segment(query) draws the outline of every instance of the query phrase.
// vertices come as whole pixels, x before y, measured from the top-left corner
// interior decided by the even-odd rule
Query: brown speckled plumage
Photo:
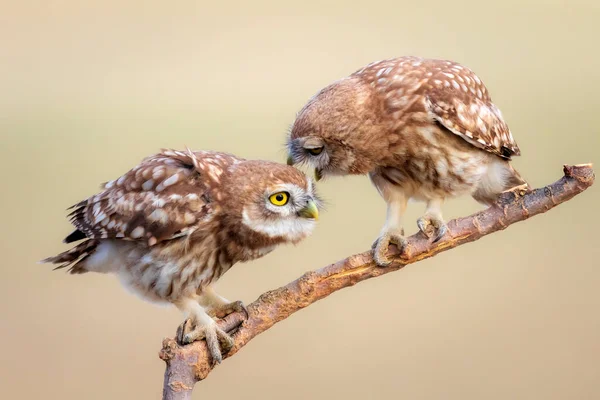
[[[230,154],[207,151],[185,151],[165,150],[143,160],[140,164],[119,178],[104,184],[100,193],[73,206],[69,217],[77,229],[65,239],[67,243],[84,240],[72,249],[43,261],[59,264],[59,268],[70,267],[70,273],[100,272],[116,274],[130,290],[147,300],[172,303],[189,313],[197,326],[203,329],[208,325],[217,328],[206,317],[205,309],[217,315],[232,304],[212,292],[210,286],[234,264],[259,258],[283,243],[296,243],[310,234],[315,224],[318,200],[311,180],[295,168],[274,162],[245,160]],[[287,204],[275,205],[269,198],[279,193],[287,193]],[[203,337],[203,331],[188,336],[188,341]],[[217,361],[221,354],[215,350],[214,356]]]
[[[428,202],[426,214],[417,224],[429,235],[433,235],[430,228],[438,231],[437,238],[444,234],[445,227],[441,214],[441,205],[445,198],[469,194],[482,203],[491,204],[501,192],[525,182],[509,163],[512,156],[520,155],[520,151],[499,109],[494,105],[484,84],[471,70],[455,62],[414,57],[401,57],[372,63],[323,89],[309,100],[297,116],[288,138],[289,164],[307,162],[315,168],[318,176],[353,174],[367,174],[388,204],[388,217],[380,239],[376,244],[378,262],[386,264],[385,253],[390,239],[401,246],[404,240],[401,218],[410,197]]]

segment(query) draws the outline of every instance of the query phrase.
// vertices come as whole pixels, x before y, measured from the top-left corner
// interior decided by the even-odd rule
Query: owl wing
[[[427,107],[433,118],[451,132],[477,147],[507,159],[514,155],[520,155],[520,150],[503,118],[499,109],[493,104],[483,83],[472,71],[467,68],[451,62],[442,62],[445,66],[437,68],[438,72],[429,79],[430,85],[425,101]]]
[[[219,177],[227,165],[236,161],[235,157],[221,153],[164,150],[160,153],[146,158],[137,166],[116,180],[106,183],[102,192],[71,207],[73,210],[69,215],[77,230],[65,239],[67,243],[86,238],[95,239],[118,239],[140,241],[146,241],[150,247],[163,241],[190,234],[198,228],[199,224],[211,211],[210,189],[219,183]]]

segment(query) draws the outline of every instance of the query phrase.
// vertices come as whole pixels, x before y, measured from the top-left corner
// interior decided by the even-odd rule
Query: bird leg
[[[206,309],[207,314],[214,318],[223,318],[234,312],[245,312],[246,318],[249,316],[248,311],[245,306],[241,301],[236,301],[232,302],[217,294],[210,286],[202,289],[200,296],[200,304],[204,306]]]
[[[386,266],[390,264],[392,260],[387,257],[388,248],[390,244],[395,244],[401,252],[407,244],[402,225],[402,218],[406,209],[408,198],[403,194],[398,192],[391,198],[387,199],[387,209],[386,222],[378,239],[374,242],[372,246],[374,253],[374,259],[379,266]]]
[[[434,238],[433,243],[438,241],[447,233],[447,226],[442,216],[441,207],[443,203],[443,199],[434,199],[428,201],[425,213],[426,214],[417,220],[417,224],[420,230],[429,238]]]
[[[234,342],[233,338],[220,328],[217,325],[215,321],[205,310],[199,303],[197,299],[185,299],[177,304],[178,308],[190,315],[179,327],[177,337],[180,344],[186,345],[198,340],[206,339],[207,346],[212,358],[213,365],[219,364],[222,360],[222,352],[228,352],[233,346]]]

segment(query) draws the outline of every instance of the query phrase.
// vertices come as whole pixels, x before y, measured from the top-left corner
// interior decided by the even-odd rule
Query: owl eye
[[[308,153],[314,156],[320,155],[323,150],[323,147],[318,147],[316,148],[311,148],[307,149]]]
[[[287,192],[277,192],[279,193],[272,194],[269,198],[270,202],[274,205],[279,206],[283,206],[287,204],[289,200],[289,193]]]

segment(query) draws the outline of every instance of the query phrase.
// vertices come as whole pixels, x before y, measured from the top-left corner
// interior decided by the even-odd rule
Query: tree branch
[[[264,293],[248,307],[249,317],[245,320],[245,313],[233,313],[217,323],[227,332],[234,332],[235,345],[223,359],[233,356],[253,338],[297,311],[339,290],[367,279],[383,275],[460,245],[477,240],[486,235],[504,229],[510,225],[546,211],[584,191],[594,183],[594,174],[591,164],[564,166],[564,176],[556,182],[543,188],[528,191],[522,186],[502,194],[499,200],[491,207],[468,217],[453,220],[448,223],[448,231],[442,240],[434,244],[420,232],[408,238],[408,245],[400,255],[395,245],[390,247],[390,254],[395,260],[389,267],[379,267],[375,265],[370,251],[354,255],[318,270],[308,272],[296,280],[280,288]],[[167,364],[164,380],[163,400],[191,399],[191,394],[195,383],[206,378],[213,368],[205,341],[199,341],[181,348],[174,339],[164,339],[160,356]]]

